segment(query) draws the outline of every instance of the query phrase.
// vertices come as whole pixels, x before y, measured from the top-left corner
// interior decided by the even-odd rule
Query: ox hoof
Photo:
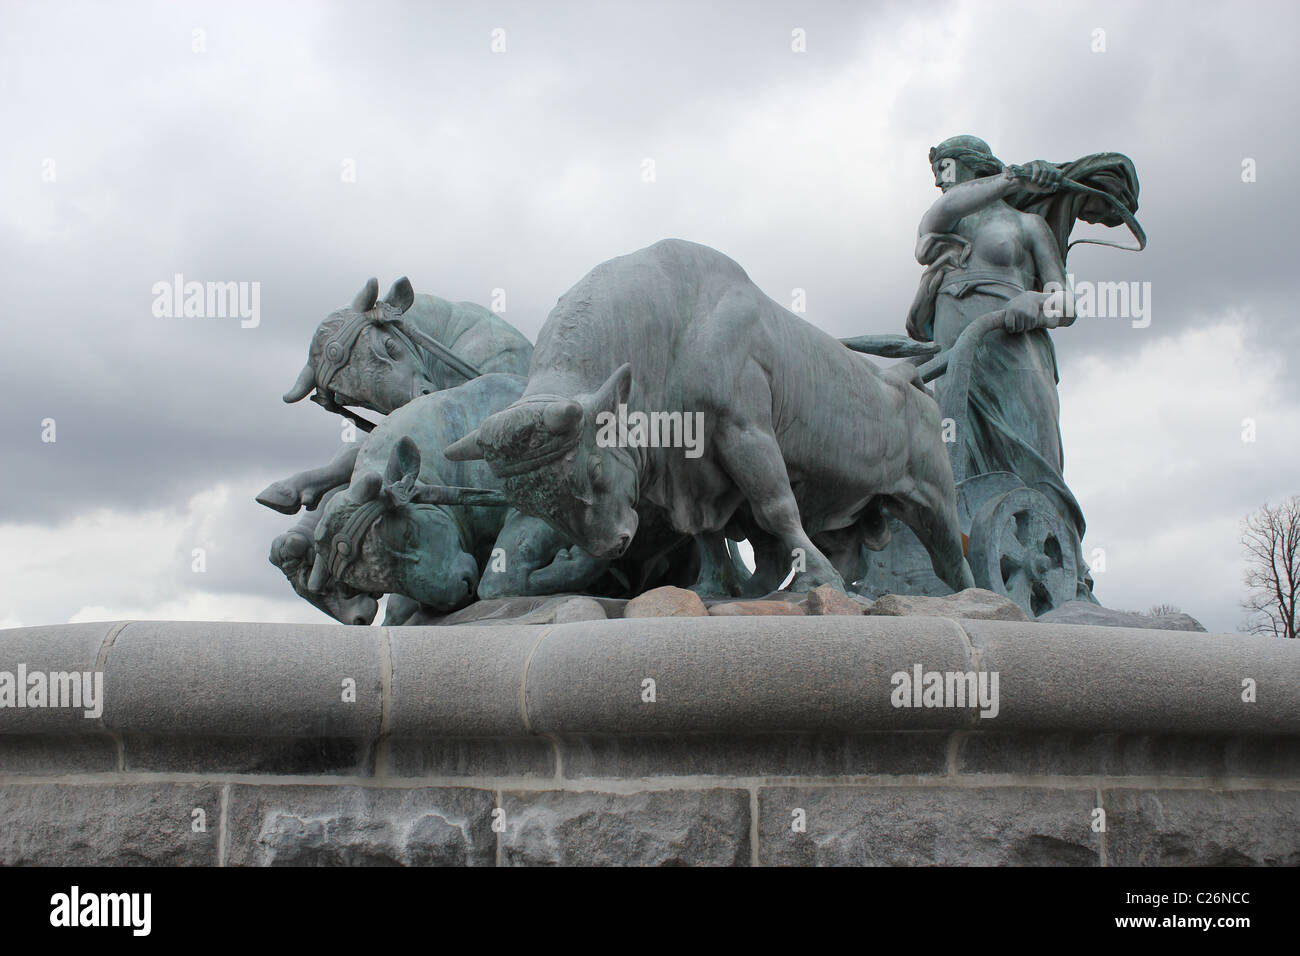
[[[300,497],[296,490],[283,481],[276,481],[257,495],[255,500],[260,504],[280,513],[288,515],[296,514],[302,506]]]
[[[737,579],[725,582],[714,579],[704,581],[698,581],[689,588],[702,598],[715,598],[740,597],[744,595],[744,587]]]
[[[847,593],[845,583],[839,574],[833,571],[828,574],[819,574],[812,571],[804,571],[797,574],[785,590],[804,593],[813,590],[822,585],[829,585],[839,591]]]

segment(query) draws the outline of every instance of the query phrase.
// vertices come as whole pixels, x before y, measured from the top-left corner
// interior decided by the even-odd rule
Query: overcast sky
[[[508,319],[533,339],[554,301],[595,264],[671,236],[704,242],[731,256],[778,302],[806,289],[808,319],[835,335],[900,331],[921,270],[912,255],[918,219],[937,195],[926,158],[928,147],[958,132],[983,136],[1006,163],[1119,150],[1136,162],[1149,249],[1140,254],[1082,245],[1069,258],[1076,280],[1150,282],[1151,325],[1100,317],[1057,332],[1066,474],[1089,522],[1084,552],[1106,551],[1095,591],[1105,605],[1133,609],[1174,602],[1217,631],[1242,624],[1240,519],[1262,503],[1300,493],[1300,392],[1289,364],[1300,352],[1294,307],[1297,111],[1294,43],[1300,12],[1294,3],[713,2],[471,3],[0,3],[0,276],[3,280],[0,622],[8,626],[119,618],[319,620],[266,560],[270,540],[293,522],[253,503],[269,480],[326,461],[338,446],[339,422],[311,403],[283,405],[316,324],[375,275],[383,288],[405,273],[418,291],[485,304],[503,288]],[[259,282],[261,321],[154,316],[154,283],[185,280]],[[193,548],[206,549],[206,572],[191,571]],[[1243,160],[1255,160],[1257,182],[1242,182]],[[1256,441],[1242,441],[1243,419],[1255,420]],[[56,441],[42,441],[43,420],[54,419]],[[806,52],[792,51],[793,31],[804,30]]]

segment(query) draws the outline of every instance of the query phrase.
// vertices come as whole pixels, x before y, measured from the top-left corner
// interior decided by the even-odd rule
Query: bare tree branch
[[[1251,615],[1246,625],[1253,633],[1273,635],[1293,639],[1297,637],[1297,605],[1300,600],[1300,496],[1295,496],[1275,507],[1265,505],[1244,520],[1242,542],[1247,558],[1247,569],[1244,580],[1250,592],[1241,605]]]

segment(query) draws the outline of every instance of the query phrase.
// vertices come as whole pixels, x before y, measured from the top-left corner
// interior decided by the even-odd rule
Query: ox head
[[[379,595],[360,592],[342,582],[329,580],[316,592],[308,591],[308,581],[315,562],[316,551],[314,541],[307,535],[294,529],[278,536],[272,543],[269,560],[283,572],[296,593],[341,623],[352,625],[370,625],[377,614]]]
[[[452,509],[413,501],[419,486],[420,451],[412,439],[405,436],[392,451],[383,477],[373,471],[356,476],[347,492],[335,495],[326,505],[315,532],[316,560],[307,586],[315,593],[332,579],[362,591],[400,593],[436,610],[452,610],[466,603],[478,587],[479,569]]]
[[[502,482],[507,500],[522,512],[542,519],[596,558],[611,559],[624,553],[638,526],[639,465],[627,449],[597,444],[597,416],[603,411],[615,412],[619,404],[627,402],[631,381],[631,366],[624,364],[594,393],[573,398],[532,394],[489,418],[477,429],[448,447],[443,454],[450,460],[485,459]]]
[[[418,396],[437,390],[424,351],[418,348],[404,330],[402,317],[415,301],[412,287],[407,278],[398,279],[384,298],[378,299],[378,281],[372,277],[348,307],[334,312],[318,326],[309,351],[309,357],[292,388],[282,397],[287,404],[299,401],[316,389],[324,404],[353,405],[387,414]]]

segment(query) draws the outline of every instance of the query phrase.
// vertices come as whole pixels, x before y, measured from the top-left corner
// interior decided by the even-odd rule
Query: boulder
[[[805,613],[812,615],[846,615],[851,616],[866,613],[873,603],[869,599],[853,596],[840,591],[829,585],[822,585],[808,592],[804,605]]]
[[[532,612],[521,617],[511,620],[511,624],[560,624],[578,621],[601,620],[608,619],[605,610],[599,602],[591,598],[578,596],[553,599]]]
[[[708,609],[708,613],[712,616],[801,616],[806,613],[801,605],[781,600],[753,600],[749,601],[730,601],[713,604]]]
[[[1011,621],[1030,621],[1029,617],[1020,607],[1010,600],[985,589],[969,588],[955,594],[941,597],[887,594],[880,597],[865,613],[869,615],[910,616],[921,616]]]
[[[1124,627],[1201,632],[1205,632],[1206,628],[1188,614],[1181,612],[1162,615],[1153,615],[1107,608],[1086,601],[1070,601],[1036,619],[1041,623],[1078,624],[1095,626]]]
[[[407,621],[407,625],[484,625],[510,623],[515,624],[550,624],[581,620],[615,619],[622,616],[624,600],[568,594],[560,595],[512,597],[478,601],[454,613],[440,616],[418,612]]]
[[[693,591],[672,586],[663,586],[646,592],[629,601],[624,609],[623,618],[707,616],[709,612],[700,597]]]
[[[446,615],[427,615],[422,611],[418,612],[406,622],[411,625],[429,624],[450,625],[469,624],[479,622],[504,623],[531,613],[549,602],[554,600],[554,596],[523,596],[477,601],[462,609]]]

